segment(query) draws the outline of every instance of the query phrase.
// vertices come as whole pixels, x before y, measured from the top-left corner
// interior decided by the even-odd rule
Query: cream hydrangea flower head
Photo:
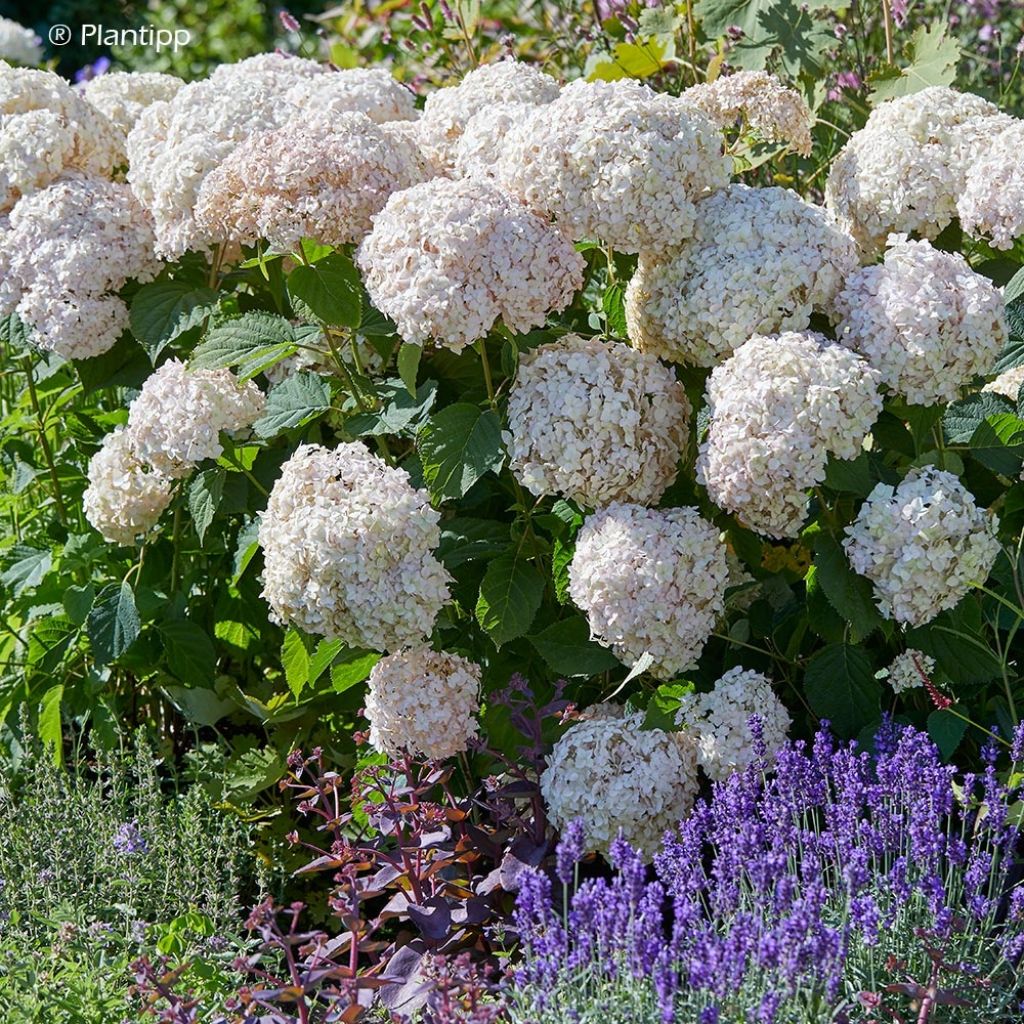
[[[1016,240],[1024,236],[1024,175],[1020,167],[1021,154],[1024,149],[1024,120],[1015,119],[999,131],[987,136],[976,144],[967,172],[965,184],[957,202],[957,209],[963,229],[970,237],[986,239],[995,249],[1007,250],[1012,248]]]
[[[957,200],[964,187],[976,142],[1012,120],[987,100],[943,86],[935,86],[883,103],[872,111],[864,128],[854,133],[832,164],[825,191],[827,205],[842,226],[856,238],[864,253],[871,256],[881,249],[890,233],[916,233],[932,239],[955,217]]]
[[[248,430],[263,412],[266,398],[253,381],[242,382],[228,369],[188,369],[180,360],[171,359],[164,363],[145,381],[139,394],[130,406],[128,426],[139,457],[159,472],[172,477],[187,476],[198,462],[219,457],[223,451],[220,432],[235,434]]]
[[[807,328],[812,311],[825,308],[858,263],[856,243],[836,226],[825,210],[806,202],[791,190],[733,184],[697,203],[693,236],[670,254],[643,253],[626,291],[626,319],[630,337],[639,348],[672,361],[703,366],[715,365],[754,335]]]
[[[756,671],[736,667],[729,670],[718,679],[710,692],[684,694],[677,713],[676,724],[695,737],[698,763],[712,780],[721,781],[734,772],[746,768],[757,759],[757,746],[750,728],[750,718],[755,715],[759,718],[766,757],[772,757],[785,745],[792,720],[784,705],[775,693],[769,678]]]
[[[694,225],[696,200],[728,183],[731,162],[723,155],[721,134],[708,117],[688,103],[631,80],[611,82],[572,81],[555,100],[509,128],[494,174],[501,185],[562,224],[574,239],[599,240],[622,252],[672,249],[690,236]]]
[[[458,144],[464,130],[475,114],[489,111],[498,104],[514,103],[542,106],[550,103],[558,97],[560,90],[558,82],[533,65],[512,60],[502,60],[475,68],[456,85],[435,90],[427,95],[419,127],[422,145],[430,160],[443,172],[455,166]]]
[[[381,659],[370,672],[365,705],[365,714],[370,723],[370,744],[377,750],[395,757],[403,748],[414,754],[438,760],[451,757],[467,749],[470,741],[478,732],[477,718],[481,683],[481,667],[470,660],[447,652],[436,652],[426,646],[393,653]]]
[[[1006,370],[983,387],[981,391],[998,393],[1017,403],[1021,386],[1024,385],[1024,365]]]
[[[510,131],[516,125],[531,114],[535,105],[527,102],[498,102],[482,109],[468,120],[454,148],[453,166],[450,171],[454,176],[493,179],[497,179],[497,166]]]
[[[898,486],[879,483],[864,502],[855,521],[847,529],[843,545],[853,569],[873,582],[877,607],[885,617],[913,627],[925,625],[943,611],[954,607],[973,587],[984,583],[1001,548],[996,535],[999,520],[984,508],[979,508],[971,494],[954,474],[930,466],[912,469]]]
[[[878,389],[880,375],[859,356],[813,332],[788,332],[775,336],[754,336],[709,375],[706,393],[710,418],[708,433],[699,450],[696,479],[707,487],[709,497],[720,507],[732,513],[748,527],[771,537],[796,537],[806,514],[807,490],[823,481],[829,453],[846,460],[856,456],[883,405]]]
[[[128,324],[128,308],[117,292],[129,279],[144,282],[154,278],[162,265],[155,257],[152,224],[125,184],[72,171],[47,187],[20,200],[6,221],[0,218],[0,315],[15,313],[33,330],[31,340],[40,347],[71,359],[89,359],[111,349]]]
[[[759,134],[763,141],[771,143],[784,142],[801,155],[810,156],[812,145],[811,130],[815,122],[814,115],[799,92],[785,86],[776,76],[763,71],[741,71],[720,77],[709,83],[701,83],[684,90],[680,98],[705,113],[721,128],[729,128],[742,120]]]
[[[277,249],[290,250],[305,236],[335,247],[358,242],[371,230],[372,220],[392,194],[428,178],[429,168],[409,139],[388,134],[388,125],[378,125],[361,113],[338,114],[325,123],[320,114],[293,120],[285,127],[256,135],[239,146],[205,178],[198,194],[194,221],[211,238],[252,244],[264,238]]]
[[[419,116],[415,106],[415,95],[383,68],[350,68],[330,71],[326,74],[314,74],[296,81],[284,94],[284,101],[305,117],[317,116],[327,125],[337,116],[349,113],[361,113],[377,124],[399,121],[415,121]]]
[[[534,495],[559,494],[591,507],[621,501],[650,505],[657,502],[676,477],[678,463],[688,439],[691,408],[684,390],[672,371],[654,357],[614,341],[569,335],[523,354],[508,401],[508,431],[503,435],[510,454],[510,466],[517,479]]]
[[[836,321],[838,342],[863,355],[868,363],[880,371],[884,384],[913,404],[930,405],[955,401],[964,383],[991,370],[1008,336],[1001,291],[986,278],[975,272],[961,255],[937,250],[927,241],[903,241],[886,250],[884,262],[861,268],[850,276],[835,300],[831,318]]]
[[[42,40],[34,31],[9,18],[0,17],[0,60],[27,67],[36,67],[43,62]]]
[[[48,186],[64,172],[76,171],[109,178],[115,167],[124,161],[122,141],[114,125],[56,74],[47,71],[15,68],[0,60],[0,215],[10,210],[19,199]]]
[[[431,339],[456,353],[484,336],[499,318],[514,332],[524,332],[543,324],[548,314],[566,307],[582,282],[584,261],[567,236],[547,220],[487,182],[438,178],[394,194],[374,220],[373,229],[358,249],[356,259],[363,272],[365,286],[376,307],[394,320],[404,341],[421,344]]]
[[[131,434],[123,427],[118,427],[104,439],[103,445],[90,459],[87,473],[89,482],[82,499],[85,518],[108,542],[129,546],[155,526],[172,497],[174,481],[148,468],[137,456]]]
[[[88,81],[82,90],[82,96],[94,107],[106,116],[125,138],[134,126],[142,111],[152,103],[170,100],[186,83],[175,75],[153,72],[109,72]]]
[[[607,854],[620,832],[648,862],[653,858],[666,831],[673,829],[692,808],[699,786],[695,746],[690,736],[643,729],[643,714],[633,713],[620,717],[603,716],[574,723],[555,744],[540,780],[541,792],[553,824],[560,830],[577,818],[582,819],[589,848]]]
[[[613,503],[589,516],[578,534],[575,552],[569,568],[569,594],[576,605],[586,614],[594,640],[611,648],[622,662],[633,667],[646,653],[652,659],[648,671],[661,680],[693,667],[724,609],[724,597],[729,578],[725,547],[716,528],[693,508],[649,509],[633,504]]]
[[[440,513],[431,507],[428,493],[411,486],[407,472],[389,466],[358,443],[348,443],[331,450],[317,445],[301,445],[284,465],[260,521],[259,538],[265,561],[263,594],[276,621],[292,623],[307,632],[380,652],[421,644],[431,631],[438,613],[448,599],[448,575],[433,553],[440,541]]]
[[[907,690],[924,686],[924,679],[921,672],[930,679],[934,672],[936,665],[935,659],[916,649],[909,649],[896,656],[884,673],[894,693],[901,693]]]

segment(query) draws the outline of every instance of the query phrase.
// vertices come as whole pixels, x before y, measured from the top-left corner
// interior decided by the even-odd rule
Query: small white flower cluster
[[[527,102],[500,102],[484,108],[473,116],[466,124],[455,148],[453,175],[459,177],[471,177],[495,180],[497,176],[497,165],[508,134],[514,126],[530,116],[535,105]]]
[[[878,608],[885,617],[916,627],[931,621],[941,612],[955,606],[973,586],[984,584],[1000,549],[997,518],[978,504],[955,475],[930,466],[911,470],[898,487],[879,483],[866,499],[854,523],[848,527],[843,545],[853,569],[873,582]]]
[[[883,263],[864,267],[853,273],[835,299],[832,317],[837,323],[837,340],[865,357],[869,364],[880,371],[884,384],[913,404],[930,405],[955,401],[963,385],[991,368],[1008,337],[1001,291],[986,278],[973,271],[962,255],[937,250],[927,241],[903,241],[886,250]]]
[[[149,281],[159,272],[160,264],[153,254],[154,238],[151,224],[126,185],[71,171],[53,184],[20,200],[6,219],[0,219],[0,315],[15,313],[33,329],[32,341],[40,347],[71,359],[88,359],[111,349],[128,323],[128,308],[117,292],[128,280]]]
[[[446,652],[436,652],[424,646],[389,654],[376,663],[369,675],[364,714],[370,723],[369,742],[375,749],[393,757],[403,750],[437,760],[448,758],[465,750],[478,730],[477,719],[481,678],[480,666],[465,658]]]
[[[922,672],[931,680],[936,664],[935,659],[916,649],[908,649],[897,656],[884,672],[894,693],[901,693],[909,689],[923,687],[924,683]]]
[[[836,226],[825,210],[803,201],[795,192],[777,187],[754,188],[734,183],[698,203],[692,239],[668,254],[642,253],[626,292],[626,318],[631,340],[640,348],[672,361],[703,366],[714,366],[754,335],[807,328],[813,310],[824,308],[858,264],[856,243]]]
[[[1021,386],[1024,385],[1024,365],[1015,367],[1003,372],[992,381],[983,386],[982,391],[1000,394],[1008,398],[1013,402],[1017,402]]]
[[[279,250],[289,250],[305,236],[334,247],[359,242],[372,228],[372,220],[393,193],[425,180],[431,174],[417,148],[405,137],[389,132],[390,124],[378,125],[362,113],[339,113],[326,122],[319,111],[315,115],[300,117],[282,128],[256,135],[233,150],[204,180],[198,194],[194,220],[207,237],[253,244],[262,237]]]
[[[883,103],[872,111],[864,128],[855,132],[833,163],[826,186],[826,201],[841,225],[855,237],[865,254],[872,255],[882,249],[890,233],[916,233],[932,239],[957,215],[957,200],[964,189],[974,147],[985,135],[993,133],[1012,120],[984,99],[943,86],[935,86]]]
[[[659,93],[633,80],[611,82],[575,81],[564,87],[556,100],[531,112],[509,128],[495,166],[495,176],[500,184],[535,208],[556,219],[576,240],[595,239],[624,252],[667,249],[679,244],[692,234],[696,200],[727,183],[731,164],[723,154],[721,134],[707,116],[677,97]]]
[[[34,31],[9,18],[0,17],[0,60],[27,67],[38,67],[43,60],[42,40]]]
[[[968,169],[964,188],[958,199],[957,208],[963,229],[969,236],[987,239],[994,248],[1004,250],[1012,248],[1016,239],[1024,236],[1024,175],[1021,171],[1021,154],[1024,149],[1024,120],[1015,120],[978,144]]]
[[[759,717],[766,757],[773,757],[785,744],[792,721],[784,705],[775,693],[770,680],[760,672],[736,667],[729,670],[717,680],[710,692],[684,694],[675,723],[685,731],[693,734],[696,742],[698,763],[712,781],[724,780],[735,771],[747,768],[758,757],[749,719],[755,715]]]
[[[541,792],[553,824],[560,830],[576,818],[583,819],[588,847],[606,854],[620,833],[650,862],[666,831],[673,829],[692,808],[699,786],[694,743],[686,734],[642,729],[643,714],[632,713],[619,717],[603,716],[573,723],[554,746],[540,780]]]
[[[523,354],[508,402],[508,431],[503,435],[510,454],[510,468],[520,482],[535,495],[559,494],[591,507],[618,501],[654,505],[676,477],[678,464],[688,439],[691,408],[684,389],[670,369],[653,357],[615,341],[570,335]]]
[[[414,121],[418,118],[414,94],[383,68],[349,68],[324,74],[312,74],[297,81],[284,94],[284,102],[295,109],[301,117],[316,116],[326,125],[344,113],[361,113],[377,124]]]
[[[89,80],[81,91],[85,99],[108,118],[126,139],[145,108],[156,102],[169,101],[186,83],[174,75],[155,72],[109,72]]]
[[[589,516],[577,536],[575,552],[569,568],[569,595],[587,616],[594,639],[611,649],[623,663],[633,667],[646,653],[652,660],[647,671],[662,680],[693,667],[724,609],[724,596],[729,576],[725,545],[720,540],[719,531],[692,507],[651,510],[635,504],[613,503]]]
[[[512,331],[523,332],[543,324],[548,313],[565,308],[582,282],[584,260],[566,235],[547,220],[485,181],[437,178],[394,194],[374,220],[373,229],[358,249],[356,259],[363,272],[365,286],[376,307],[394,320],[404,341],[421,344],[431,339],[456,353],[484,336],[500,317]]]
[[[419,126],[421,144],[428,157],[441,174],[454,168],[460,139],[470,121],[480,112],[485,118],[496,105],[510,103],[537,106],[549,104],[559,96],[560,89],[557,81],[534,66],[513,60],[504,60],[481,66],[469,72],[457,85],[437,90],[427,96]]]
[[[119,427],[105,437],[102,447],[90,459],[87,473],[89,482],[82,499],[85,518],[108,542],[125,545],[132,545],[138,536],[143,535],[154,527],[172,498],[173,480],[148,468],[138,457],[130,432]]]
[[[20,198],[46,187],[66,171],[76,171],[108,178],[116,166],[124,160],[122,142],[115,126],[57,75],[47,71],[17,68],[0,61],[0,215],[10,210]]]
[[[179,360],[171,359],[161,365],[144,383],[141,391],[130,406],[128,425],[139,457],[156,470],[172,478],[187,476],[198,462],[219,457],[223,451],[220,432],[237,433],[250,428],[263,412],[265,397],[253,381],[242,382],[228,369],[189,369]]]
[[[709,83],[701,83],[685,90],[680,98],[703,111],[721,128],[730,128],[742,120],[767,143],[785,143],[802,156],[810,156],[812,145],[811,132],[815,119],[804,98],[795,90],[787,87],[775,76],[763,71],[738,71],[727,76],[721,76]]]
[[[823,481],[829,453],[843,459],[855,458],[883,405],[878,390],[880,376],[861,356],[812,332],[787,332],[776,336],[754,336],[709,375],[706,394],[711,423],[697,460],[697,478],[718,506],[735,514],[746,526],[770,537],[796,537],[806,514],[807,490]]]
[[[283,467],[260,521],[259,538],[265,561],[263,594],[277,621],[292,623],[306,631],[351,645],[386,652],[421,643],[430,633],[438,613],[449,597],[447,573],[432,552],[440,542],[439,513],[431,507],[428,492],[413,488],[405,471],[388,466],[359,443],[347,443],[330,450],[318,445],[301,445]]]

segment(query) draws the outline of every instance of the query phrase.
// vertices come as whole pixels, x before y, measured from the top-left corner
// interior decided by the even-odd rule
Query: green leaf
[[[927,721],[927,730],[930,737],[939,749],[944,759],[949,760],[960,744],[966,732],[967,722],[949,709],[937,709],[930,714]]]
[[[554,541],[552,552],[552,578],[555,590],[556,599],[563,605],[569,603],[569,587],[570,583],[569,570],[575,551],[575,544],[557,537]]]
[[[665,62],[671,55],[671,38],[650,37],[636,42],[617,42],[610,52],[595,52],[587,62],[585,72],[588,81],[616,81],[626,78],[641,79],[649,77],[661,71]]]
[[[841,545],[831,534],[820,532],[812,539],[815,555],[816,580],[832,606],[851,626],[853,640],[860,641],[883,624],[883,618],[875,606],[873,589],[870,581],[854,572],[849,563]]]
[[[336,657],[344,647],[344,641],[337,639],[330,640],[322,639],[318,644],[309,661],[307,680],[310,685],[314,684],[331,665]]]
[[[159,631],[164,644],[168,667],[175,676],[190,687],[198,687],[212,684],[216,670],[216,654],[213,644],[205,630],[193,622],[183,619],[173,619],[160,623]]]
[[[909,64],[901,70],[894,67],[887,67],[869,77],[872,87],[869,98],[875,106],[887,100],[912,94],[931,86],[949,85],[954,81],[961,51],[957,40],[947,35],[947,25],[941,20],[936,20],[929,26],[921,26],[914,33],[904,50],[904,55]]]
[[[1013,276],[1003,289],[1003,295],[1004,301],[1008,306],[1024,296],[1024,268],[1020,268]]]
[[[220,697],[213,689],[205,687],[194,688],[186,686],[166,685],[162,689],[171,701],[181,712],[188,721],[196,725],[208,727],[212,726],[235,710],[238,706],[232,699]]]
[[[50,570],[53,561],[51,552],[47,549],[38,549],[22,544],[16,544],[5,553],[6,568],[0,576],[0,582],[11,588],[15,597],[38,585]]]
[[[88,615],[92,608],[95,600],[95,591],[91,583],[83,586],[71,586],[64,592],[62,603],[69,620],[76,626],[80,626],[84,624]]]
[[[297,336],[291,324],[284,317],[261,310],[255,310],[215,323],[192,353],[189,364],[194,368],[237,368],[238,375],[245,379],[252,377],[273,365],[281,359],[295,353]]]
[[[271,438],[286,430],[306,424],[329,409],[331,404],[331,393],[327,382],[315,373],[303,371],[291,375],[284,381],[272,388],[268,396],[263,416],[253,425],[255,433],[264,438]]]
[[[232,567],[232,584],[237,585],[259,548],[258,538],[259,528],[259,519],[254,519],[240,529],[236,539],[236,544]]]
[[[688,682],[671,682],[659,685],[649,701],[646,710],[642,729],[646,731],[657,730],[672,732],[677,730],[676,718],[683,695],[694,691],[693,684]]]
[[[605,315],[609,331],[614,335],[625,339],[628,335],[625,313],[625,286],[619,282],[611,285],[606,289],[602,298],[602,308]]]
[[[499,472],[504,461],[505,453],[502,445],[500,420],[493,410],[484,411],[467,403],[456,403],[433,415],[417,434],[417,447],[423,467],[424,478],[433,496],[438,499],[462,497],[479,478],[489,471]]]
[[[63,749],[61,719],[61,708],[64,691],[64,684],[58,684],[48,689],[41,698],[37,726],[38,736],[45,746],[52,748],[55,763],[59,766],[63,764]]]
[[[953,444],[963,444],[969,442],[980,424],[989,416],[1013,411],[1013,404],[1005,396],[992,392],[980,392],[956,401],[949,405],[943,417],[943,429],[947,443]]]
[[[403,343],[398,351],[397,364],[401,379],[409,395],[415,399],[417,391],[417,376],[422,354],[422,346],[409,343]]]
[[[12,313],[7,316],[0,317],[0,344],[8,345],[17,350],[22,351],[30,347],[31,329],[20,318],[16,313]]]
[[[592,676],[619,667],[619,661],[611,651],[592,640],[587,620],[580,614],[554,623],[540,632],[527,638],[553,671],[564,676]]]
[[[337,693],[341,693],[364,681],[368,677],[371,670],[381,657],[379,653],[366,651],[358,649],[351,649],[343,652],[338,656],[330,671],[332,689]]]
[[[1013,413],[1007,412],[987,417],[977,428],[970,439],[970,453],[972,457],[994,472],[1013,478],[1019,477],[1024,456],[1024,422]]]
[[[288,277],[288,294],[304,302],[317,318],[328,324],[356,328],[360,324],[362,312],[362,290],[359,272],[351,260],[342,254],[336,252],[308,265],[299,265],[292,270]]]
[[[525,634],[529,629],[542,601],[545,583],[543,576],[526,559],[520,549],[510,551],[491,562],[483,578],[475,611],[477,621],[499,648],[507,642]]]
[[[432,380],[423,381],[417,388],[415,397],[411,395],[400,380],[388,380],[376,387],[381,406],[373,412],[358,413],[347,418],[345,422],[345,430],[356,436],[398,435],[406,433],[415,434],[425,421],[436,400],[437,394],[437,382]]]
[[[221,501],[227,472],[220,467],[201,471],[192,479],[188,489],[188,506],[201,546],[203,543],[206,531],[211,524]]]
[[[509,542],[509,524],[493,520],[468,517],[456,517],[442,523],[441,540],[436,552],[437,557],[448,570],[453,570],[466,562],[494,557],[507,550]]]
[[[118,387],[138,387],[152,371],[152,363],[140,345],[125,333],[113,347],[104,353],[93,358],[75,361],[74,365],[85,394],[89,394],[99,389]]]
[[[87,620],[86,628],[95,658],[101,666],[117,660],[135,641],[142,629],[133,593],[127,582],[108,586],[101,592]]]
[[[218,293],[207,287],[196,287],[184,281],[170,280],[150,283],[140,287],[132,299],[130,309],[130,330],[147,351],[154,362],[164,348],[187,331],[199,325],[219,307]]]
[[[804,685],[808,702],[816,715],[829,720],[835,732],[842,738],[853,738],[865,725],[880,718],[881,684],[875,677],[871,661],[862,648],[837,642],[824,648],[812,657],[807,666]]]
[[[293,695],[297,699],[309,681],[310,669],[309,641],[303,634],[293,628],[289,628],[285,636],[281,652],[281,659],[285,674],[286,681]]]

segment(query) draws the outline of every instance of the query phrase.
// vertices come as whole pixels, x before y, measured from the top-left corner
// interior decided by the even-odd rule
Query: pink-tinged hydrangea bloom
[[[1024,121],[1015,120],[1001,130],[978,141],[967,173],[964,188],[958,199],[957,208],[963,230],[971,237],[987,239],[995,249],[1006,250],[1012,248],[1016,240],[1024,236],[1024,172],[1021,168],[1021,154],[1024,150]]]

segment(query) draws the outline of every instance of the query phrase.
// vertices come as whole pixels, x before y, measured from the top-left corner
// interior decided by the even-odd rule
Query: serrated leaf
[[[967,723],[963,718],[954,713],[952,709],[937,709],[930,714],[927,721],[927,729],[929,736],[937,746],[943,758],[947,761],[955,752],[967,731]]]
[[[187,331],[201,324],[205,318],[215,312],[219,304],[218,293],[207,287],[196,287],[184,281],[170,280],[149,283],[139,288],[131,301],[129,321],[131,332],[147,351],[154,362],[164,348]]]
[[[377,394],[381,403],[380,408],[372,412],[358,413],[345,419],[345,430],[356,436],[399,435],[405,432],[415,433],[425,421],[436,400],[437,392],[437,381],[428,380],[419,385],[414,398],[400,381],[389,380],[377,386]]]
[[[206,531],[211,524],[222,499],[226,473],[224,469],[218,467],[197,473],[190,483],[188,490],[188,506],[201,546],[203,543]]]
[[[1004,396],[994,392],[980,392],[957,401],[949,405],[943,417],[943,431],[947,442],[951,444],[963,444],[969,442],[980,424],[989,416],[1013,411],[1013,404]]]
[[[232,584],[236,585],[256,554],[258,547],[259,520],[254,519],[239,530],[232,566]]]
[[[381,658],[380,653],[351,649],[340,654],[331,668],[330,672],[332,689],[337,693],[342,693],[365,680],[373,667]]]
[[[37,722],[37,730],[39,738],[45,746],[52,749],[55,764],[59,766],[63,764],[63,753],[61,709],[64,692],[64,684],[58,684],[48,689],[43,695],[40,704]]]
[[[330,640],[321,639],[309,659],[307,680],[310,685],[314,684],[331,665],[334,660],[345,646],[344,641],[337,639]]]
[[[81,586],[71,586],[65,591],[62,601],[64,608],[69,620],[76,626],[80,626],[84,624],[95,600],[95,591],[91,583]]]
[[[505,551],[509,544],[509,524],[493,520],[468,517],[456,517],[442,523],[441,540],[436,552],[437,557],[448,570],[453,570],[466,562],[494,557]]]
[[[586,63],[585,74],[588,81],[615,81],[627,78],[640,79],[649,77],[661,71],[666,60],[671,57],[671,37],[652,37],[636,42],[617,42],[609,52],[595,52]]]
[[[970,453],[972,457],[992,471],[1013,478],[1019,476],[1024,458],[1024,421],[1017,417],[1015,413],[1007,412],[989,416],[976,428],[970,440]]]
[[[422,463],[424,478],[433,496],[439,499],[462,497],[487,471],[498,472],[503,464],[505,455],[501,437],[501,423],[493,409],[484,411],[467,403],[456,403],[433,415],[419,431],[417,437],[417,449]]]
[[[254,310],[219,322],[210,328],[205,337],[192,353],[189,364],[194,368],[236,368],[238,375],[244,379],[254,376],[283,358],[295,353],[297,336],[292,326],[284,317],[261,310]]]
[[[544,590],[544,579],[519,548],[508,552],[491,562],[482,580],[475,612],[478,623],[489,635],[497,647],[527,633],[540,606]]]
[[[358,270],[349,258],[340,253],[333,253],[312,264],[296,266],[288,276],[287,286],[290,295],[299,299],[312,311],[315,316],[326,324],[355,328],[359,326],[362,315],[362,289]]]
[[[212,684],[216,669],[216,654],[213,644],[205,630],[195,623],[184,619],[173,619],[160,623],[159,630],[164,646],[168,667],[173,674],[189,687],[201,687]]]
[[[286,430],[303,425],[329,409],[331,404],[331,393],[327,382],[315,373],[302,371],[290,376],[270,390],[263,415],[252,427],[256,434],[264,438],[271,438]]]
[[[882,626],[883,620],[875,605],[873,589],[869,580],[853,571],[839,542],[828,533],[820,532],[814,538],[816,580],[833,608],[851,627],[853,640],[858,641],[863,639],[876,629]]]
[[[422,346],[408,343],[403,343],[398,351],[397,362],[400,377],[409,395],[415,399],[417,391],[417,376],[422,354]]]
[[[87,620],[86,629],[97,664],[105,665],[116,660],[135,642],[141,630],[141,624],[132,589],[127,582],[108,586],[100,594]]]
[[[592,676],[619,667],[619,661],[612,652],[591,639],[589,625],[583,615],[575,615],[552,624],[539,633],[528,637],[529,641],[553,671],[564,676]]]
[[[930,25],[919,27],[914,33],[904,50],[904,55],[909,64],[901,70],[888,68],[870,78],[872,85],[869,98],[872,104],[876,106],[884,101],[913,94],[931,86],[949,85],[954,81],[961,51],[957,40],[947,34],[947,25],[941,20],[936,20]]]
[[[0,317],[0,343],[8,345],[17,350],[22,351],[30,346],[31,330],[28,325],[24,323],[16,313],[12,313],[6,316]]]
[[[39,584],[50,570],[53,561],[52,554],[48,549],[39,549],[23,544],[16,544],[5,553],[6,568],[0,576],[0,582],[11,588],[13,595],[16,597]]]
[[[853,738],[866,724],[879,720],[882,686],[875,677],[872,663],[863,648],[837,642],[825,647],[811,658],[806,669],[804,687],[808,702],[816,715],[829,721],[834,731],[842,738]]]
[[[281,651],[281,659],[286,681],[294,697],[298,699],[309,681],[310,657],[308,639],[297,630],[290,628],[285,636]]]

